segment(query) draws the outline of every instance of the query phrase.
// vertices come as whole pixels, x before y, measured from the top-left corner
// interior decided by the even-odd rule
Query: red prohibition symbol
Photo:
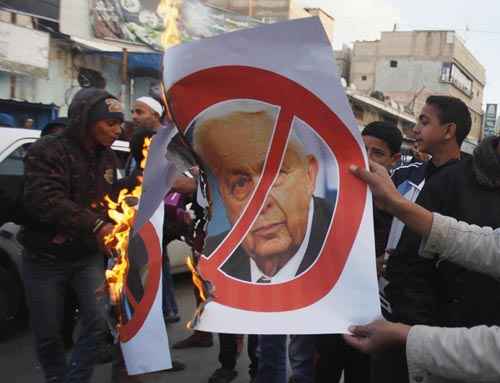
[[[144,288],[144,293],[140,301],[136,302],[132,294],[129,292],[128,287],[125,287],[124,292],[134,309],[132,317],[128,322],[121,325],[119,329],[120,342],[127,342],[133,338],[139,331],[142,327],[153,305],[157,293],[160,286],[161,270],[161,248],[159,240],[154,227],[151,222],[147,222],[141,229],[138,234],[141,238],[146,247],[148,264],[149,268],[146,282]]]
[[[364,167],[365,163],[360,146],[348,128],[332,110],[315,95],[294,81],[270,71],[247,66],[219,66],[195,72],[175,83],[168,92],[179,128],[185,130],[202,111],[220,102],[239,99],[253,99],[281,107],[268,157],[261,178],[252,198],[227,236],[213,253],[200,259],[199,269],[204,278],[215,286],[214,300],[221,304],[243,310],[261,312],[280,312],[300,309],[312,305],[329,293],[338,281],[347,260],[360,225],[366,200],[367,187],[349,172],[349,165],[353,164]],[[220,267],[238,246],[250,228],[262,206],[279,170],[294,116],[306,122],[324,141],[335,155],[339,166],[339,181],[337,202],[332,223],[324,241],[323,247],[314,265],[307,271],[293,280],[279,284],[252,284],[229,277],[221,271]],[[189,100],[189,102],[177,102],[177,100]]]

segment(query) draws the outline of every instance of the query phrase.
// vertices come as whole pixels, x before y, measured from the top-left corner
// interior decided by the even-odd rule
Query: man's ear
[[[455,139],[456,135],[457,127],[455,123],[450,123],[446,125],[445,138],[448,140]]]
[[[317,159],[312,155],[307,155],[306,160],[307,158],[307,176],[309,183],[310,193],[312,194],[314,191],[316,186],[316,182],[317,176],[319,169],[319,165]]]
[[[401,158],[401,153],[396,153],[391,156],[392,164],[393,168],[396,164]]]

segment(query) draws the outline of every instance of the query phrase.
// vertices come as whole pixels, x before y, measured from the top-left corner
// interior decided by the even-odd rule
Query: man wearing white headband
[[[164,112],[164,109],[160,102],[151,97],[145,96],[147,97],[141,97],[136,100],[132,112],[132,117],[135,124],[140,128],[157,131],[161,126],[161,118]]]

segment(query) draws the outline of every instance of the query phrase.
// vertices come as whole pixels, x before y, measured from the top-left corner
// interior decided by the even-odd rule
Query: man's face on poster
[[[204,131],[200,133],[202,157],[217,177],[218,187],[231,225],[235,224],[252,196],[261,175],[273,132],[274,122],[270,113],[262,112],[253,113],[235,112],[221,118],[209,120],[199,127]],[[247,254],[255,258],[264,257],[279,257],[290,258],[300,246],[306,233],[309,207],[314,191],[318,166],[316,158],[310,155],[305,155],[301,143],[292,137],[289,142],[279,175],[269,194],[261,211],[255,222],[242,244]]]

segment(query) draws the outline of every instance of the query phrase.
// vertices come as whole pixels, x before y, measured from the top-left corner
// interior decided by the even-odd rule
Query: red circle
[[[273,185],[263,186],[264,179],[273,177],[263,177],[246,209],[241,215],[240,219],[218,248],[208,258],[202,257],[199,264],[200,273],[215,286],[214,301],[238,309],[261,312],[277,312],[295,310],[312,305],[329,293],[338,281],[347,260],[360,225],[366,200],[367,186],[349,172],[349,165],[366,166],[360,146],[348,128],[328,106],[315,95],[294,81],[270,71],[244,66],[221,66],[195,72],[175,83],[169,91],[169,98],[175,111],[176,121],[181,130],[185,130],[197,115],[209,107],[220,102],[237,99],[253,99],[281,107],[277,129],[268,161],[276,160],[285,148],[281,144],[294,115],[305,122],[321,137],[336,156],[339,168],[339,184],[337,202],[332,224],[324,242],[322,250],[315,263],[309,270],[293,280],[280,284],[252,284],[226,276],[219,268],[236,248],[255,217],[255,207],[264,202],[266,189]]]
[[[141,237],[146,247],[148,258],[148,263],[149,269],[143,297],[137,304],[131,319],[126,323],[121,325],[119,329],[120,341],[127,342],[136,335],[143,325],[150,311],[153,304],[160,285],[161,271],[161,249],[160,242],[154,227],[150,222],[146,222],[138,233]]]

